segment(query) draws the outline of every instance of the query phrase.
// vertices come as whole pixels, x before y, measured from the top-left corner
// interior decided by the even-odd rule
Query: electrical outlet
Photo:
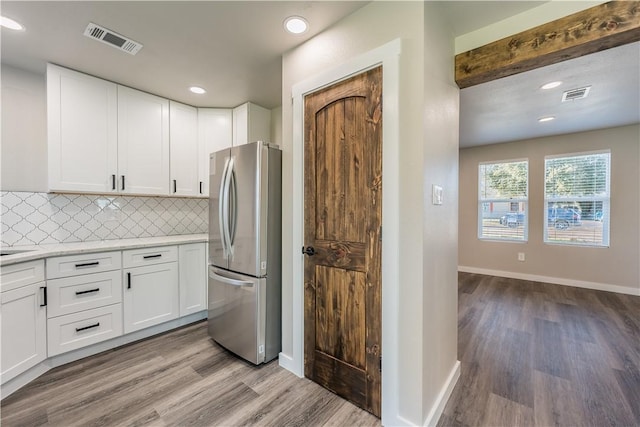
[[[518,255],[518,261],[524,262],[525,260],[525,253],[521,252],[519,252]]]

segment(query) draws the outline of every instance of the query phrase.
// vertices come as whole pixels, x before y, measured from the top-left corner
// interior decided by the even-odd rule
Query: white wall
[[[456,254],[457,119],[458,115],[457,88],[452,84],[453,38],[438,24],[428,30],[429,37],[433,37],[433,57],[425,60],[425,16],[429,25],[440,20],[440,13],[434,5],[417,2],[372,2],[319,35],[283,56],[283,224],[293,224],[293,180],[301,178],[293,175],[292,135],[293,119],[290,93],[294,85],[398,38],[402,38],[402,53],[400,57],[400,88],[398,112],[400,118],[399,153],[399,204],[395,209],[400,218],[400,273],[394,283],[383,282],[383,287],[397,287],[399,302],[399,326],[396,332],[399,345],[398,389],[389,391],[383,387],[383,398],[393,392],[399,403],[399,413],[390,415],[383,412],[383,423],[401,419],[414,424],[422,425],[456,360],[457,300]],[[293,357],[293,286],[304,286],[293,282],[293,272],[285,262],[283,276],[283,354]],[[438,182],[446,188],[449,201],[440,211],[427,213],[424,202],[430,195],[431,182]],[[299,245],[293,244],[291,227],[283,227],[283,260],[299,256]],[[426,249],[424,239],[438,228],[448,230],[442,233],[436,232],[438,241],[442,243],[443,251],[438,253],[438,261],[424,258],[435,254],[435,249]],[[425,79],[433,79],[428,85],[434,93],[425,99]],[[425,298],[429,307],[439,307],[425,315]]]
[[[621,127],[464,149],[460,151],[460,210],[459,263],[462,269],[483,269],[516,274],[548,277],[562,283],[601,288],[640,295],[640,278],[639,263],[640,229],[638,225],[638,214],[640,207],[639,171],[640,167],[640,124]],[[586,247],[544,244],[543,239],[544,156],[602,150],[611,149],[611,195],[610,248]],[[523,158],[529,159],[529,225],[528,242],[524,243],[482,241],[477,238],[478,194],[478,162]],[[526,262],[517,261],[517,252],[525,252]]]
[[[513,35],[526,30],[552,21],[581,11],[606,2],[601,0],[592,1],[574,0],[569,1],[565,0],[555,0],[544,2],[539,6],[514,16],[502,20],[472,32],[457,37],[455,41],[455,50],[456,54],[468,51],[487,44]]]
[[[0,148],[1,166],[0,189],[4,191],[24,191],[43,192],[47,190],[47,140],[46,117],[46,87],[44,75],[34,74],[2,64],[1,71],[1,142]]]
[[[422,180],[424,184],[423,241],[423,294],[422,299],[423,321],[423,407],[428,410],[438,403],[436,399],[448,377],[457,373],[457,299],[458,288],[457,267],[458,219],[456,215],[458,211],[458,146],[459,124],[459,90],[454,81],[454,44],[450,29],[440,18],[438,4],[426,1],[424,15],[425,32],[423,130],[423,161]],[[443,205],[432,205],[432,188],[434,184],[443,188]],[[437,421],[432,414],[423,414],[428,424]]]

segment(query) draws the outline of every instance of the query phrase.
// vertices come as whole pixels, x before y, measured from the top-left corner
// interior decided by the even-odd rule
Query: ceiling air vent
[[[143,45],[119,34],[90,22],[84,32],[85,36],[89,37],[128,53],[134,56],[143,46]]]
[[[582,88],[574,89],[563,92],[562,101],[563,102],[586,98],[590,92],[591,86],[587,86]]]

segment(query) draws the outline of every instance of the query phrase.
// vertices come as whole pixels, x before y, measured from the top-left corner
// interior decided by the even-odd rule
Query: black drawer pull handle
[[[177,193],[177,180],[174,179],[173,182],[173,192],[176,193]]]
[[[121,190],[125,190],[125,175],[121,175],[121,178],[122,186]]]
[[[154,254],[156,255],[151,255],[143,256],[143,259],[145,259],[158,258],[162,256],[162,254]]]
[[[203,183],[201,180],[199,183],[199,193],[202,194],[203,194]]]
[[[112,190],[116,190],[116,175],[114,174],[112,174]]]
[[[82,291],[76,291],[75,294],[78,295],[86,294],[91,293],[98,292],[101,290],[98,288],[94,289],[93,289]]]
[[[131,273],[129,272],[127,272],[127,289],[131,289]]]
[[[99,321],[98,323],[91,325],[79,328],[75,328],[76,332],[78,332],[94,328],[101,326],[100,325]]]
[[[77,268],[93,266],[99,265],[99,261],[94,261],[96,262],[91,262],[85,263],[75,264],[76,269]]]
[[[39,305],[41,306],[39,307],[43,307],[47,306],[47,288],[45,287],[40,287],[41,290],[43,290],[43,303]]]

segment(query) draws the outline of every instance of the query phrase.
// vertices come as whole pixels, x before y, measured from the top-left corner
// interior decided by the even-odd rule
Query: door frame
[[[382,248],[382,380],[381,417],[383,425],[405,424],[399,414],[399,387],[398,383],[399,355],[398,341],[399,327],[399,226],[400,222],[399,197],[399,175],[400,171],[399,154],[400,57],[402,40],[398,38],[296,84],[292,87],[293,117],[292,171],[293,183],[292,247],[294,252],[291,262],[292,280],[292,356],[280,353],[279,364],[300,377],[304,376],[304,261],[302,254],[296,250],[304,245],[304,96],[377,66],[383,66],[382,150],[382,227],[383,231]]]

